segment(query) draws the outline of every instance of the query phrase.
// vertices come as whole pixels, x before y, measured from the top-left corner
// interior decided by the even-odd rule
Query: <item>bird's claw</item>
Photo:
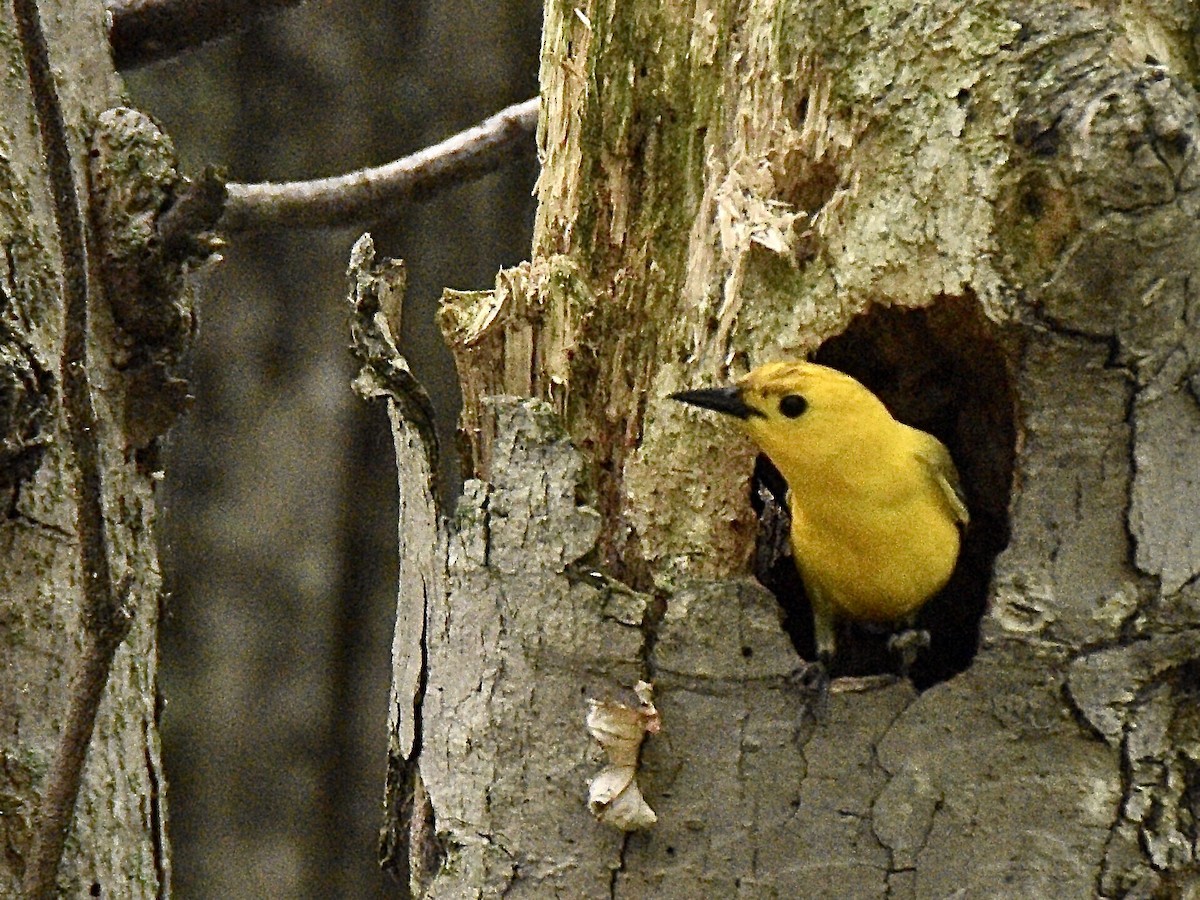
[[[822,660],[806,664],[793,671],[789,677],[791,683],[801,688],[810,695],[809,708],[817,722],[824,722],[827,716],[831,680],[827,666]]]
[[[921,651],[929,648],[931,641],[929,632],[924,629],[907,629],[890,636],[887,643],[888,651],[898,659],[901,678],[907,678]]]

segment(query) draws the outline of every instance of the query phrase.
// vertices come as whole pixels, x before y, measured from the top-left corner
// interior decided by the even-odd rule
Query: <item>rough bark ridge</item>
[[[841,896],[1153,896],[1193,888],[1196,859],[1198,547],[1191,525],[1200,487],[1195,290],[1197,105],[1187,23],[1145,10],[1113,23],[1105,11],[1072,4],[944,3],[548,4],[544,39],[541,203],[532,261],[500,275],[494,293],[447,295],[442,321],[459,363],[474,474],[447,534],[447,586],[424,596],[424,641],[396,647],[399,668],[426,653],[423,695],[399,694],[398,721],[418,715],[420,736],[402,762],[425,779],[424,835],[436,837],[443,865],[414,885],[437,896],[695,896],[819,896],[835,883]],[[827,720],[816,725],[789,674],[800,665],[771,595],[745,576],[756,529],[747,489],[752,457],[742,440],[664,400],[669,391],[731,376],[761,361],[815,351],[865,379],[908,420],[938,432],[956,454],[983,536],[966,581],[947,592],[952,607],[978,588],[980,604],[955,639],[978,652],[966,670],[918,694],[905,683],[836,681]],[[620,839],[587,819],[581,795],[591,756],[580,731],[584,696],[611,694],[640,674],[653,679],[664,729],[644,747],[642,789],[660,818],[654,830]],[[620,584],[637,603],[607,625],[602,610]],[[547,406],[484,399],[510,393],[540,398]]]
[[[1195,715],[1200,615],[1196,585],[1200,562],[1195,536],[1200,443],[1196,374],[1200,356],[1195,326],[1200,310],[1193,268],[1200,246],[1197,148],[1200,137],[1193,56],[1181,52],[1171,21],[1148,18],[1115,39],[1106,25],[1079,11],[1044,13],[1023,55],[1027,86],[1013,128],[1016,176],[1004,223],[1016,250],[1008,260],[1018,283],[1031,286],[1025,359],[1026,455],[1043,464],[1021,466],[1027,480],[1013,504],[1013,546],[998,566],[992,628],[1069,651],[1067,689],[1072,706],[1118,756],[1118,770],[1103,777],[1119,791],[1120,804],[1109,831],[1096,885],[1107,896],[1144,896],[1194,891],[1199,835],[1195,797],[1200,733]],[[1063,396],[1073,398],[1069,416],[1060,414]]]
[[[30,859],[33,831],[72,702],[68,688],[83,655],[85,621],[98,613],[86,583],[98,577],[82,545],[102,554],[133,622],[114,659],[98,714],[56,884],[63,896],[169,896],[170,872],[156,716],[156,639],[161,583],[153,537],[153,489],[158,478],[155,440],[178,410],[177,395],[161,397],[140,378],[152,362],[164,376],[190,334],[190,320],[153,340],[116,320],[112,257],[121,238],[132,242],[121,251],[145,258],[156,221],[178,181],[168,140],[131,110],[108,120],[100,112],[115,103],[120,89],[106,50],[101,7],[49,2],[40,7],[71,158],[64,169],[86,234],[87,254],[57,229],[47,169],[57,164],[40,130],[10,7],[2,14],[8,72],[21,75],[4,81],[0,209],[0,453],[0,733],[0,894],[17,897]],[[85,455],[64,411],[65,395],[82,383],[96,414]],[[67,254],[76,253],[86,309],[64,309]],[[175,287],[155,296],[166,309],[182,310],[181,257],[157,268]],[[96,491],[104,546],[81,510],[87,491]],[[62,359],[86,345],[87,382]],[[160,418],[148,426],[139,414],[142,403],[155,405]],[[90,143],[108,124],[113,143]],[[65,335],[74,328],[75,351]]]

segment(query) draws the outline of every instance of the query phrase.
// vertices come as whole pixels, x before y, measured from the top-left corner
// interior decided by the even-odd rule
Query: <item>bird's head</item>
[[[816,460],[838,454],[870,452],[871,436],[896,423],[879,399],[855,379],[834,369],[808,362],[778,362],[764,365],[753,370],[732,386],[679,392],[671,395],[672,399],[736,417],[743,428],[783,472],[802,470]]]

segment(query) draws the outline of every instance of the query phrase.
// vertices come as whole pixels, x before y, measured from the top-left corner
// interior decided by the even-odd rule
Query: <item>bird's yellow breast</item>
[[[815,588],[840,615],[854,620],[895,621],[913,613],[946,584],[957,560],[960,537],[958,527],[932,479],[913,457],[911,464],[904,458],[843,466],[836,476],[815,480],[810,473],[789,477],[792,518],[791,540],[797,568],[810,592]]]

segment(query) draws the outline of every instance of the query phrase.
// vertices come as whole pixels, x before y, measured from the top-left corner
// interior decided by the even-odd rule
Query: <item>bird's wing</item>
[[[930,435],[922,433],[923,438],[916,451],[917,460],[929,471],[945,498],[956,521],[965,527],[969,522],[969,513],[958,473],[948,450],[940,441]]]

